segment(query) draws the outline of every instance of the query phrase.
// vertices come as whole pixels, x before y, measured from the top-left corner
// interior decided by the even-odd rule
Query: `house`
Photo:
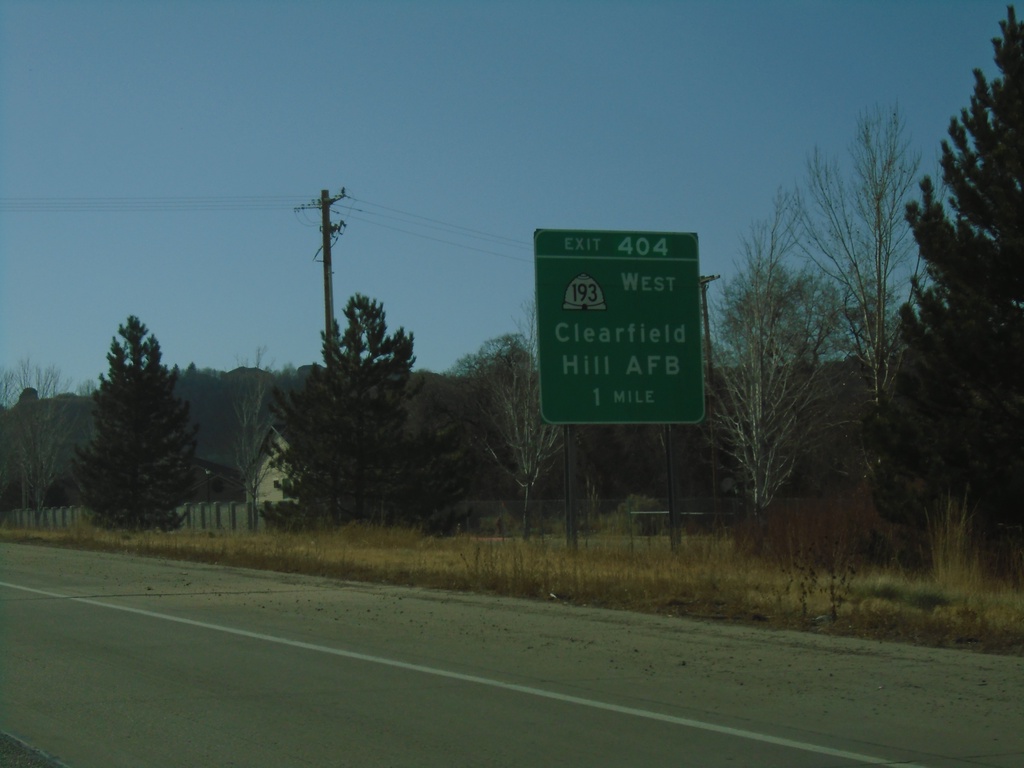
[[[286,448],[288,444],[279,428],[272,427],[267,439],[268,452],[262,459],[260,470],[259,501],[261,507],[266,501],[274,504],[291,499],[287,490],[287,474],[273,464],[273,452]]]
[[[230,502],[234,501],[242,502],[246,500],[244,487],[239,471],[235,468],[198,458],[194,458],[191,472],[193,481],[186,501],[193,503]]]

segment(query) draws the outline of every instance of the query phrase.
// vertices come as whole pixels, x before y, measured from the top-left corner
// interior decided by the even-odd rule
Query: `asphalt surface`
[[[202,766],[261,768],[340,766],[726,766],[826,768],[872,765],[1014,768],[1024,765],[1024,666],[1020,659],[853,640],[809,633],[776,632],[532,601],[370,585],[161,560],[0,544],[0,727],[74,768]]]

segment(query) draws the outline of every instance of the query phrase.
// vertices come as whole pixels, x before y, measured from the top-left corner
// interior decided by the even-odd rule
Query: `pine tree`
[[[970,106],[950,122],[949,139],[942,144],[942,175],[949,195],[945,205],[928,178],[921,183],[922,200],[908,205],[908,217],[930,280],[914,285],[913,301],[902,310],[910,362],[900,379],[896,401],[884,410],[874,432],[887,451],[892,472],[880,498],[897,517],[916,517],[919,523],[926,508],[950,495],[980,512],[991,529],[1001,523],[1021,523],[1024,493],[1024,198],[1024,29],[1010,6],[1007,21],[1001,22],[1002,38],[994,39],[995,61],[1002,75],[989,83],[978,69]],[[907,487],[921,488],[924,492],[904,493]]]
[[[342,337],[336,323],[331,338],[323,337],[324,366],[316,366],[310,373],[303,388],[286,394],[275,390],[274,414],[284,422],[285,446],[279,450],[276,462],[288,475],[304,516],[338,524],[351,520],[366,520],[396,500],[403,482],[402,460],[408,399],[416,393],[409,383],[413,362],[413,336],[400,328],[391,335],[387,331],[385,311],[380,303],[358,294],[350,299],[343,313],[348,322]]]
[[[159,343],[137,317],[129,316],[125,324],[119,327],[108,354],[109,374],[100,377],[100,387],[94,394],[94,436],[86,448],[76,450],[75,472],[85,505],[91,509],[94,521],[104,527],[112,528],[173,530],[180,526],[181,520],[174,509],[186,499],[192,482],[191,471],[195,451],[197,427],[189,427],[189,406],[174,395],[177,372],[168,370],[162,363]]]
[[[432,533],[453,533],[464,520],[454,509],[456,503],[465,498],[472,469],[472,461],[467,449],[468,441],[463,424],[454,420],[440,420],[436,423],[407,435],[401,453],[403,464],[400,483],[396,489],[396,508],[394,518],[396,522],[415,524]]]

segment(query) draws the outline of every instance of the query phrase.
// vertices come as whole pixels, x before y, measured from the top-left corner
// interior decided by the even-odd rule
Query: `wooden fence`
[[[628,498],[581,501],[576,515],[582,534],[615,528],[618,532],[661,533],[667,524],[667,500],[646,500],[649,504],[638,510]],[[254,512],[250,504],[243,502],[205,502],[184,504],[175,510],[184,520],[180,530],[252,532],[265,530],[266,522],[261,512]],[[490,501],[461,501],[453,509],[460,530],[471,533],[513,534],[521,528],[523,511],[521,500]],[[0,526],[27,529],[67,529],[85,522],[89,513],[84,507],[53,507],[40,510],[22,509],[0,512]],[[740,517],[742,506],[736,499],[684,498],[679,501],[680,518],[688,526],[709,526],[716,522],[734,521]],[[531,500],[530,515],[535,532],[557,534],[564,524],[564,500]]]
[[[209,503],[191,503],[177,507],[176,512],[183,517],[182,529],[194,530],[256,531],[264,529],[265,525],[262,515],[253,513],[252,505],[244,502],[213,502]],[[22,509],[0,512],[0,524],[9,527],[33,529],[60,529],[74,527],[86,520],[89,511],[82,507],[53,507],[40,510]]]

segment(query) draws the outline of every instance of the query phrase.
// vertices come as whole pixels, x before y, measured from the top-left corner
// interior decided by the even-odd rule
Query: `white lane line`
[[[351,651],[205,622],[105,602],[91,598],[78,597],[0,581],[2,587],[157,619],[300,649],[312,651],[364,662],[460,681],[600,710],[672,724],[791,749],[844,759],[871,766],[901,766],[905,768],[927,768],[920,764],[882,758],[813,744],[678,716],[614,704],[527,686]]]

